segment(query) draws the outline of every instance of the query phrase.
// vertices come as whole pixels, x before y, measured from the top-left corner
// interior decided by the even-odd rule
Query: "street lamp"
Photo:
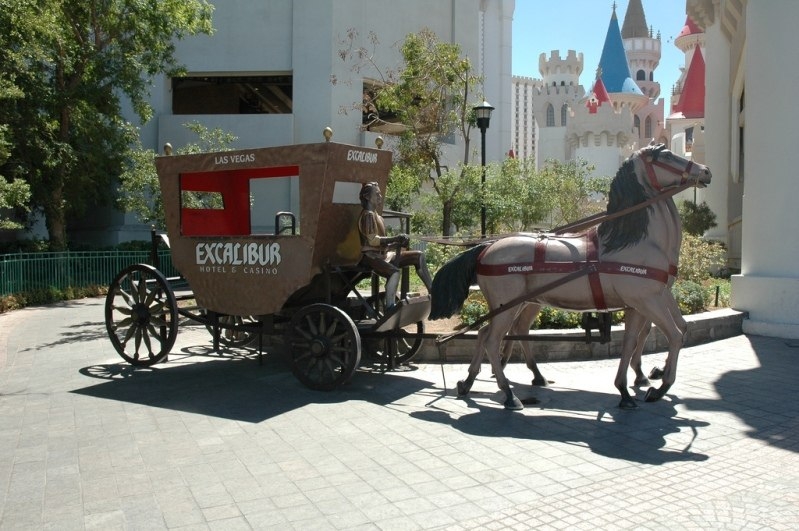
[[[481,180],[481,193],[485,193],[486,161],[486,156],[485,133],[489,126],[491,114],[494,109],[487,101],[483,100],[481,104],[472,108],[475,112],[477,125],[481,132],[481,165],[482,169]],[[484,198],[481,201],[481,237],[486,238],[486,210]]]

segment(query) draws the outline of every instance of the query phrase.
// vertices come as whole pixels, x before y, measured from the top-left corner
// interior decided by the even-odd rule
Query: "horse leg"
[[[517,316],[510,330],[510,335],[529,335],[530,328],[541,308],[541,304],[526,303]],[[532,381],[532,385],[545,387],[550,383],[543,375],[539,369],[536,361],[529,341],[521,340],[520,343],[527,367],[533,372],[534,376]]]
[[[468,394],[475,380],[481,369],[481,366],[485,352],[485,331],[487,327],[483,327],[478,331],[476,348],[472,357],[468,371],[468,374],[465,380],[461,380],[457,382],[457,392],[458,396],[464,396]]]
[[[679,311],[679,307],[670,290],[664,290],[658,300],[659,304],[655,305],[654,301],[649,303],[655,312],[652,316],[652,320],[665,335],[669,344],[669,350],[663,371],[662,382],[659,388],[650,387],[644,397],[647,402],[657,401],[665,395],[676,380],[676,372],[679,353],[684,343],[685,335],[687,331],[687,324]]]
[[[646,340],[651,330],[651,321],[646,320],[643,324],[641,328],[637,333],[636,345],[630,362],[630,368],[635,372],[636,376],[634,382],[634,386],[647,386],[651,384],[648,378],[644,373],[642,367],[642,353],[645,346]],[[634,309],[630,308],[625,312],[634,311]]]
[[[505,392],[506,398],[504,405],[505,409],[516,410],[520,410],[524,407],[520,400],[515,396],[505,375],[500,359],[500,345],[504,337],[516,319],[515,313],[510,312],[506,312],[495,316],[488,325],[481,330],[481,332],[485,331],[484,350],[488,357],[495,375],[499,389]]]
[[[635,400],[630,394],[627,385],[627,371],[639,341],[640,332],[644,325],[648,322],[646,317],[641,313],[633,309],[629,309],[625,311],[625,332],[623,337],[622,346],[621,357],[614,382],[615,386],[621,395],[621,400],[618,406],[623,409],[632,409],[637,407]]]

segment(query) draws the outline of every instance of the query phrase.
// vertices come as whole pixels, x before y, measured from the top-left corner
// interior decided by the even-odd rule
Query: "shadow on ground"
[[[381,371],[376,367],[365,366],[356,371],[350,382],[330,392],[315,391],[307,388],[297,380],[286,363],[278,356],[264,355],[262,364],[258,364],[257,355],[236,353],[214,354],[209,349],[187,348],[177,355],[170,354],[170,362],[147,368],[133,367],[124,362],[91,366],[80,369],[82,375],[105,381],[72,392],[78,394],[247,422],[257,423],[309,404],[318,403],[328,404],[359,400],[381,405],[385,405],[425,388],[432,387],[433,383],[408,376]]]

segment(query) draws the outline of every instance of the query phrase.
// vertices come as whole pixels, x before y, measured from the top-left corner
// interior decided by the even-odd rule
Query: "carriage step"
[[[401,300],[395,306],[388,310],[384,316],[375,324],[374,332],[387,332],[400,329],[411,324],[423,321],[428,317],[430,310],[430,296],[420,296]]]

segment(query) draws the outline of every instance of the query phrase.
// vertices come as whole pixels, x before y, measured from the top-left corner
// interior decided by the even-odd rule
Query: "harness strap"
[[[589,274],[588,279],[596,310],[607,311],[607,307],[599,273],[595,270]],[[598,254],[598,238],[596,228],[593,228],[585,233],[586,259],[586,264],[599,263]]]

